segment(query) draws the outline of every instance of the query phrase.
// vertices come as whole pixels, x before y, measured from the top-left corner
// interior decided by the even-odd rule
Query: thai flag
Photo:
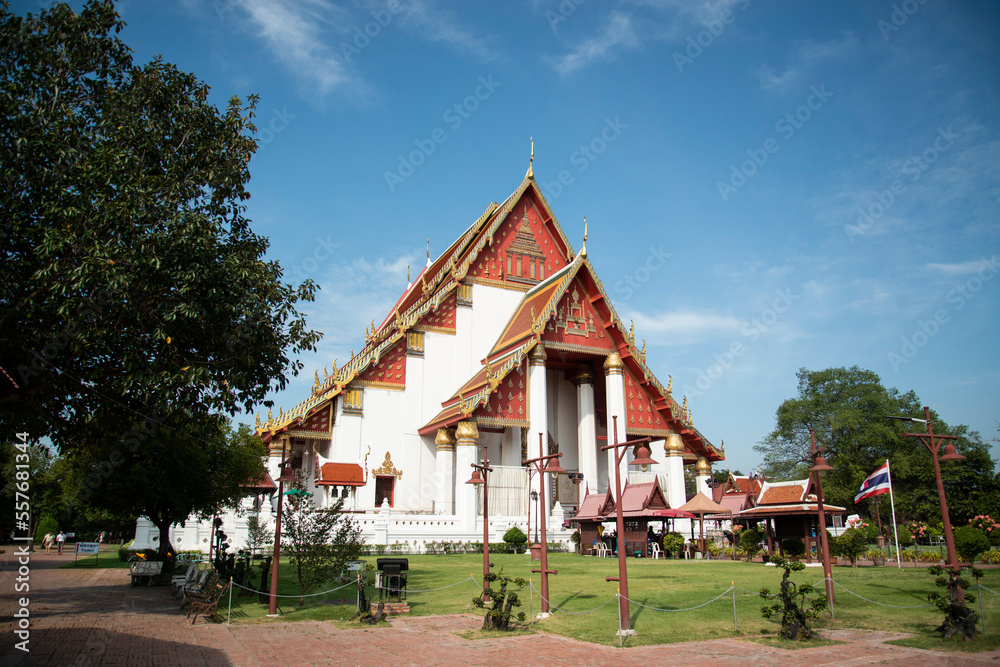
[[[888,461],[874,472],[864,481],[855,497],[854,502],[857,503],[861,500],[879,495],[891,492],[891,486],[888,463]]]

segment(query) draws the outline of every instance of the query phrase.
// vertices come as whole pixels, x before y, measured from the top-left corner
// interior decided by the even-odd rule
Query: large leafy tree
[[[919,432],[925,430],[919,423],[891,421],[887,416],[923,417],[923,411],[919,399],[912,391],[901,393],[894,388],[885,388],[877,374],[857,367],[817,370],[799,369],[798,395],[783,402],[777,410],[775,429],[754,448],[764,456],[763,471],[769,480],[804,479],[812,463],[809,428],[815,429],[816,444],[823,446],[828,460],[835,469],[822,482],[828,502],[867,516],[874,516],[874,502],[867,499],[855,506],[854,497],[863,480],[888,459],[892,473],[898,518],[938,522],[941,517],[930,453],[917,439],[904,437],[903,432]],[[955,446],[967,459],[956,464],[942,464],[942,473],[952,522],[957,525],[980,513],[996,512],[1000,487],[989,452],[979,435],[963,425],[949,426],[932,411],[934,433],[959,436]],[[879,508],[884,520],[889,520],[889,504],[886,498]]]
[[[175,413],[165,418],[162,426],[148,437],[139,449],[79,450],[69,456],[71,471],[66,484],[68,492],[67,505],[101,511],[112,517],[147,517],[159,530],[160,538],[158,548],[162,554],[174,547],[169,542],[168,526],[185,521],[192,514],[209,516],[236,506],[250,491],[249,487],[265,475],[262,458],[268,453],[266,447],[247,425],[232,427],[228,419],[219,416],[197,417],[184,413]]]
[[[283,283],[281,266],[265,259],[268,240],[253,233],[245,214],[250,159],[255,149],[253,117],[256,99],[232,98],[223,111],[208,102],[209,88],[194,76],[160,60],[134,66],[129,49],[116,35],[123,25],[111,0],[90,0],[78,15],[62,4],[25,17],[12,14],[5,3],[0,6],[0,331],[0,364],[10,377],[0,376],[0,431],[29,431],[34,437],[50,436],[63,451],[89,448],[150,419],[161,423],[180,411],[193,418],[253,409],[269,391],[285,387],[288,373],[300,370],[294,354],[313,349],[320,335],[309,330],[295,304],[312,299],[315,287],[309,280],[297,288]]]

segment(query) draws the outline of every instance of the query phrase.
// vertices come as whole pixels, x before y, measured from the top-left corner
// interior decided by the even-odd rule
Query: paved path
[[[30,654],[16,650],[13,617],[21,593],[14,593],[17,573],[9,546],[0,561],[0,667],[11,665],[93,666],[104,665],[300,666],[311,665],[468,665],[510,663],[529,665],[579,664],[650,665],[710,665],[763,664],[786,661],[814,665],[1000,664],[1000,651],[963,656],[883,644],[904,634],[842,630],[824,632],[824,636],[849,643],[794,651],[764,647],[750,642],[729,639],[618,649],[545,634],[469,642],[453,633],[478,628],[482,620],[472,615],[397,618],[390,627],[342,630],[323,622],[275,623],[229,626],[201,622],[192,627],[166,588],[130,588],[126,570],[55,569],[58,565],[72,560],[72,555],[54,556],[32,554],[30,577]]]

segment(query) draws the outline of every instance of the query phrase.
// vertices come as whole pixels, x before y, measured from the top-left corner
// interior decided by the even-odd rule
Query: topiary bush
[[[40,521],[37,527],[34,540],[35,544],[41,544],[45,535],[51,532],[54,537],[59,532],[59,526],[57,521],[49,515],[44,515]]]
[[[741,532],[739,539],[739,543],[740,547],[746,555],[749,562],[761,551],[760,543],[763,538],[762,534],[753,528]]]
[[[863,555],[868,550],[868,541],[866,532],[852,528],[847,530],[838,538],[837,543],[838,554],[850,560],[852,565],[856,567],[856,563],[859,556]]]
[[[802,562],[791,562],[776,556],[774,560],[775,565],[783,569],[783,575],[778,593],[773,595],[765,588],[760,591],[760,597],[774,603],[762,607],[762,616],[767,620],[780,613],[780,636],[791,640],[812,638],[812,631],[808,626],[809,621],[818,617],[827,606],[827,600],[822,594],[812,598],[808,597],[814,592],[813,585],[806,583],[797,585],[789,580],[790,572],[803,570],[805,566]]]
[[[800,538],[786,538],[781,541],[782,549],[786,557],[793,558],[802,558],[806,553],[805,543]]]
[[[960,562],[967,563],[975,563],[982,555],[990,550],[990,543],[989,539],[983,532],[972,526],[962,526],[953,530],[953,534],[956,551]]]
[[[518,526],[513,526],[504,533],[503,540],[515,553],[520,553],[529,539]]]

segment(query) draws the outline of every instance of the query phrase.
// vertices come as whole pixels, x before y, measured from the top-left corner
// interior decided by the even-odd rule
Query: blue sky
[[[274,400],[287,407],[306,397],[313,370],[362,348],[366,323],[381,319],[406,285],[407,265],[418,271],[428,242],[435,257],[493,201],[502,201],[521,180],[529,163],[529,136],[535,139],[534,172],[567,236],[578,249],[587,216],[589,255],[624,321],[634,320],[651,368],[664,383],[673,376],[675,396],[687,395],[696,426],[715,444],[725,439],[729,467],[747,472],[760,462],[752,448],[773,426],[776,407],[796,393],[796,369],[856,365],[878,372],[886,386],[914,391],[949,423],[966,423],[990,440],[998,437],[1000,258],[1000,122],[1000,7],[991,2],[946,3],[935,0],[824,3],[676,0],[487,2],[284,0],[125,0],[118,5],[128,25],[121,35],[143,63],[158,54],[209,83],[216,101],[257,93],[260,150],[251,164],[249,216],[293,281],[312,277],[323,289],[308,309],[310,325],[325,333],[319,354],[305,357],[306,373]],[[17,12],[36,11],[44,2],[13,2]]]

